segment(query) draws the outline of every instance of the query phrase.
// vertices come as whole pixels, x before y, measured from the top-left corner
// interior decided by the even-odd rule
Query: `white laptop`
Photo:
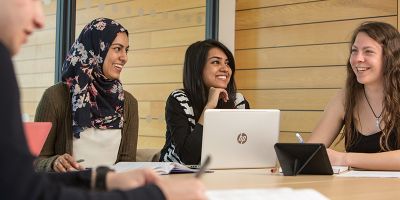
[[[203,131],[202,148],[201,159],[203,163],[208,154],[211,158],[210,169],[248,168],[256,168],[275,167],[277,158],[274,148],[274,144],[278,142],[280,119],[280,111],[271,109],[209,109],[205,111]]]

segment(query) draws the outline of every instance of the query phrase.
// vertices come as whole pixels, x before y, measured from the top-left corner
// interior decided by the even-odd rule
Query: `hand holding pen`
[[[196,178],[200,178],[206,171],[209,164],[211,160],[211,157],[208,155],[203,163],[200,167],[198,171],[196,172],[195,177]]]
[[[200,177],[205,173],[210,162],[210,156],[207,157],[199,169],[195,174],[195,176],[190,178],[177,180],[178,179],[171,179],[161,178],[160,180],[156,181],[156,185],[161,189],[167,199],[182,200],[192,199],[205,200],[208,198],[205,194],[206,189],[203,183],[201,182]]]
[[[52,167],[54,171],[59,172],[63,172],[80,170],[84,170],[85,168],[81,165],[79,163],[84,161],[85,160],[81,159],[77,161],[70,155],[66,153],[66,154],[61,155],[56,158],[53,163],[53,165]]]

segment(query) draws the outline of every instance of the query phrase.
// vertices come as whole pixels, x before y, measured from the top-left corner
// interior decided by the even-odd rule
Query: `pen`
[[[79,163],[84,162],[84,159],[80,159],[75,162]]]
[[[299,143],[304,143],[304,141],[300,134],[298,133],[295,134],[295,135],[297,138]]]
[[[197,172],[196,171],[195,178],[200,178],[205,172],[210,162],[211,158],[209,155],[206,158],[206,159],[203,164],[202,164]]]

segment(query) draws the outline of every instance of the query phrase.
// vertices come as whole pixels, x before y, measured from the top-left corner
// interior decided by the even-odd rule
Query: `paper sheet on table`
[[[347,166],[338,166],[334,165],[336,166],[332,166],[332,171],[333,169],[334,174],[338,174],[343,173],[349,170],[349,167]]]
[[[400,178],[400,172],[398,171],[364,171],[350,170],[350,171],[336,175],[339,177],[369,177],[386,178]]]
[[[273,200],[289,199],[304,200],[327,200],[329,199],[317,191],[313,189],[302,189],[280,188],[272,188],[270,189],[241,189],[219,190],[207,190],[206,194],[209,200],[244,200],[242,199],[251,200],[266,200],[264,199]]]
[[[191,169],[185,166],[178,163],[170,162],[120,162],[111,167],[117,172],[122,172],[135,169],[146,168],[150,168],[154,170],[158,173],[163,175],[167,174],[180,173],[193,173],[199,170],[195,169]]]

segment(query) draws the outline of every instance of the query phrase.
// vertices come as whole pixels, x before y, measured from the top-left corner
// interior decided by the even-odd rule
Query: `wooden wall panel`
[[[169,30],[155,31],[151,32],[135,33],[131,34],[130,40],[134,41],[132,49],[158,48],[176,46],[184,46],[188,44],[192,43],[200,38],[205,38],[205,29],[204,25],[199,25],[201,26],[189,27],[180,28]],[[179,37],[176,36],[179,35]]]
[[[354,28],[364,21],[382,21],[397,26],[399,20],[397,15],[398,11],[397,0],[370,1],[366,0],[327,0],[323,1],[281,0],[237,0],[236,15],[235,52],[237,64],[236,78],[238,87],[250,103],[252,108],[276,108],[281,110],[281,127],[280,142],[297,142],[294,133],[298,131],[303,133],[303,137],[307,139],[318,121],[327,103],[338,90],[343,87],[346,77],[346,65],[349,53],[349,40]],[[343,150],[343,142],[335,147],[335,149]]]
[[[236,10],[242,10],[256,8],[260,8],[278,6],[287,5],[307,2],[314,1],[316,0],[271,0],[267,1],[263,0],[236,0]]]
[[[153,117],[160,118],[164,118],[165,112],[165,102],[164,100],[162,101],[139,101],[138,103],[140,108],[142,108],[139,111],[139,117],[142,118],[149,118]],[[166,101],[166,98],[165,99]]]
[[[330,66],[335,65],[345,65],[348,56],[349,46],[347,43],[340,43],[338,44],[323,44],[300,46],[292,46],[276,48],[256,48],[236,50],[235,56],[236,54],[237,68],[240,69],[270,68],[298,67],[321,66],[326,65]]]
[[[319,111],[323,110],[326,104],[338,91],[338,89],[283,89],[279,90],[276,89],[272,90],[241,90],[241,92],[246,98],[249,101],[251,108],[260,108],[258,109],[266,108],[286,110],[304,110]]]
[[[16,73],[19,74],[46,73],[54,73],[54,68],[55,62],[54,58],[45,58],[41,59],[27,60],[21,61],[14,61]]]
[[[177,83],[182,82],[182,77],[183,71],[182,73],[183,68],[182,65],[169,65],[165,66],[161,66],[143,67],[133,67],[125,68],[121,76],[121,80],[124,84],[151,83]]]
[[[32,122],[34,118],[34,114],[36,111],[36,107],[37,109],[38,102],[22,102],[21,104],[21,108],[24,114],[28,114],[29,117]]]
[[[326,1],[319,1],[272,7],[240,11],[236,11],[236,30],[287,25],[301,24],[321,22],[341,20],[348,20],[358,18],[366,18],[380,16],[397,16],[397,0],[383,0],[379,1],[363,0],[353,1],[355,0],[328,0]]]
[[[171,65],[182,64],[183,62],[183,57],[186,50],[186,46],[180,46],[176,47],[172,47],[152,49],[137,50],[135,51],[129,51],[128,56],[130,60],[125,66],[126,67],[149,66],[167,65]]]
[[[45,90],[45,88],[22,88],[20,89],[21,101],[24,102],[39,102]],[[29,113],[33,115],[35,113]]]
[[[313,130],[315,121],[318,121],[323,112],[321,111],[282,111],[281,114],[281,118],[280,131],[283,132],[294,132],[309,133]]]
[[[255,48],[289,46],[335,43],[340,43],[349,41],[353,30],[365,20],[363,19],[353,19],[355,20],[337,21],[321,23],[302,24],[298,25],[255,29],[242,30],[236,31],[237,40],[235,45],[237,49]],[[389,23],[397,27],[397,17],[395,16],[388,17],[372,18],[370,20],[380,21]]]
[[[155,137],[164,137],[165,135],[165,127],[166,127],[164,118],[140,118],[139,121],[139,127],[142,131],[141,130],[140,135],[150,136]]]
[[[55,50],[55,43],[51,43],[49,44],[42,44],[30,46],[23,47],[22,49],[14,58],[15,61],[21,61],[32,60],[48,58],[53,58],[55,55],[54,48]]]
[[[139,101],[146,101],[150,102],[155,101],[165,101],[171,92],[176,89],[181,88],[182,88],[182,83],[172,83],[170,84],[166,83],[164,84],[144,84],[126,85],[125,84],[124,89],[128,91],[135,96],[138,100]]]
[[[139,135],[138,142],[138,148],[147,148],[156,149],[160,149],[164,146],[165,142],[165,137],[157,137],[147,136]]]
[[[54,73],[41,73],[39,74],[22,74],[18,76],[19,84],[23,86],[23,88],[36,88],[47,87],[54,84]]]
[[[312,67],[290,68],[259,69],[239,70],[236,74],[237,83],[239,89],[270,89],[293,88],[338,88],[342,87],[345,80],[346,69],[345,66],[330,66],[328,67]],[[322,77],[321,74],[328,74]]]
[[[118,20],[123,18],[128,19],[140,18],[150,16],[156,20],[160,21],[167,16],[173,20],[176,14],[170,15],[170,12],[195,8],[205,8],[205,1],[203,0],[198,1],[194,0],[165,0],[161,1],[157,0],[90,0],[91,5],[85,4],[89,1],[83,0],[77,0],[77,24],[81,26],[89,22],[93,19],[99,17],[106,17]],[[56,26],[56,16],[55,11],[49,13],[48,17],[46,17],[46,29],[54,29]],[[198,13],[190,13],[193,14],[199,14],[204,17],[200,20],[204,22],[205,10]],[[178,13],[178,17],[185,16],[183,17],[189,16],[186,12],[184,16]],[[171,21],[171,25],[176,21]],[[136,32],[137,30],[132,30]]]
[[[133,33],[140,32],[152,31],[168,29],[173,29],[187,27],[191,26],[204,25],[205,23],[204,19],[205,15],[205,8],[192,8],[194,9],[181,10],[173,11],[169,12],[169,17],[165,18],[161,13],[159,17],[155,17],[150,15],[145,15],[141,17],[136,17],[129,19],[124,18],[119,20],[125,27]],[[201,21],[197,20],[201,18]]]

